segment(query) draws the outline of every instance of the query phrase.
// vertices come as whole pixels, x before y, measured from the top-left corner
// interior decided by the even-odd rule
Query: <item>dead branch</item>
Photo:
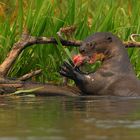
[[[21,38],[18,42],[14,44],[11,50],[4,61],[0,66],[0,77],[5,77],[8,73],[13,64],[18,56],[22,51],[24,49],[27,47],[28,47],[35,44],[58,44],[57,38],[56,40],[54,37],[47,38],[49,37],[37,37],[31,36],[27,33],[23,33],[22,37]],[[81,45],[82,43],[82,41],[76,40],[66,40],[61,37],[59,37],[59,39],[62,45],[67,46],[75,46],[77,47]],[[126,48],[139,47],[140,47],[140,42],[132,41],[128,41],[130,42],[123,42]]]
[[[31,36],[27,33],[23,33],[23,34],[20,40],[14,44],[6,58],[0,66],[0,94],[14,92],[20,89],[26,90],[32,88],[41,87],[41,89],[37,91],[36,90],[36,95],[44,95],[56,95],[56,92],[61,95],[64,95],[77,96],[76,92],[77,94],[78,92],[78,97],[81,93],[75,89],[70,89],[69,87],[63,88],[65,87],[60,87],[53,85],[43,84],[37,83],[33,83],[23,82],[26,80],[42,72],[42,70],[37,70],[29,73],[15,80],[10,79],[6,79],[6,77],[9,71],[14,63],[16,59],[22,51],[25,48],[35,44],[58,44],[58,39],[62,45],[65,46],[75,46],[77,47],[81,45],[82,43],[82,41],[76,40],[67,40],[63,39],[60,32],[59,31],[58,38],[56,39],[53,37],[47,38],[49,37],[37,37]],[[133,34],[132,33],[131,38],[132,41],[127,42],[123,42],[124,46],[127,48],[129,48],[140,47],[140,42],[136,42],[134,38],[134,37],[138,36],[137,34]],[[60,31],[63,33],[66,29],[69,30],[71,29],[67,28],[64,30]],[[64,84],[67,83],[67,79],[66,78]]]
[[[31,36],[31,38],[29,42],[28,41],[27,46],[24,47],[26,47],[36,44],[58,44],[56,39],[52,37],[51,38],[43,37],[35,37]],[[67,40],[60,38],[60,41],[63,46],[73,46],[78,47],[83,44],[81,43],[84,41],[78,40]],[[123,43],[126,48],[131,48],[140,47],[140,42],[136,42],[135,40],[135,42],[131,41],[124,41]]]
[[[39,75],[42,71],[40,68],[39,70],[33,71],[22,76],[23,77],[18,78],[18,80],[23,81],[27,80],[37,75]]]
[[[130,38],[133,42],[138,42],[133,38],[140,36],[140,34],[132,34],[131,33]]]
[[[126,42],[124,42],[125,47],[128,48],[136,47],[140,47],[140,42],[138,42],[135,40],[135,36],[136,37],[140,36],[140,34],[132,34],[131,33],[130,38],[132,41]]]
[[[0,77],[5,77],[7,74],[12,65],[18,56],[26,45],[28,44],[29,40],[29,36],[27,34],[23,34],[21,39],[16,43],[14,45],[8,55],[4,61],[0,66]]]
[[[35,44],[58,44],[57,40],[55,38],[51,37],[52,38],[42,37],[37,37],[31,36],[27,34],[23,34],[20,40],[16,43],[14,45],[4,61],[0,66],[0,77],[5,77],[13,64],[18,56],[22,51],[24,49],[27,47],[28,47]],[[67,40],[61,38],[60,41],[62,45],[67,46],[80,46],[82,42],[77,40],[73,41]]]
[[[124,46],[127,48],[131,48],[140,47],[140,42],[135,42],[130,41],[126,42],[123,42]]]

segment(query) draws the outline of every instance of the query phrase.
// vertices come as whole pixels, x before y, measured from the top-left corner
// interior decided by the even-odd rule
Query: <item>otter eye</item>
[[[89,46],[92,47],[93,45],[92,41],[91,43],[90,41]]]
[[[90,48],[94,48],[95,46],[95,42],[88,42],[87,44]]]
[[[88,42],[87,45],[87,46],[91,47],[92,46],[92,42]]]
[[[110,42],[112,42],[112,38],[111,37],[107,37],[107,40]]]

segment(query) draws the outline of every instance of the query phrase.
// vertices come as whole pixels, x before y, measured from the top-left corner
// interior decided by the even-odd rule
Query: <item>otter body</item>
[[[110,33],[95,33],[84,40],[83,44],[80,46],[79,50],[82,55],[88,61],[92,62],[95,55],[96,54],[102,54],[105,56],[102,61],[103,63],[102,65],[96,72],[88,74],[85,74],[79,70],[79,68],[73,64],[69,64],[65,62],[61,69],[60,74],[74,80],[78,88],[86,95],[106,95],[127,96],[139,96],[140,94],[140,82],[137,78],[130,62],[127,52],[120,39]]]

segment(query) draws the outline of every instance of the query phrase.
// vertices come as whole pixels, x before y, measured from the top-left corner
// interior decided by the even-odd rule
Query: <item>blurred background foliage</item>
[[[4,60],[7,54],[10,50],[14,43],[19,40],[24,30],[28,31],[30,35],[35,36],[57,37],[56,33],[58,32],[61,27],[72,26],[76,26],[76,31],[69,36],[65,36],[69,39],[74,39],[83,40],[87,36],[95,32],[107,31],[118,35],[122,40],[129,41],[129,35],[133,33],[140,33],[140,7],[140,0],[1,0],[0,3],[0,63]],[[66,58],[71,54],[77,53],[77,48],[71,47],[65,47],[60,44],[56,45],[35,45],[24,50],[16,61],[14,66],[9,74],[10,77],[18,77],[33,70],[41,68],[43,70],[43,74],[31,80],[36,80],[42,82],[52,81],[56,82],[61,81],[58,71],[59,71],[59,67]],[[132,48],[127,50],[131,60],[131,61],[135,69],[137,76],[140,77],[140,48]]]

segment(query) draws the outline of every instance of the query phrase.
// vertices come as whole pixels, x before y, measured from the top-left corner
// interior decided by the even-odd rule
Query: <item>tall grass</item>
[[[62,27],[73,25],[77,27],[76,32],[69,38],[73,38],[82,40],[87,36],[95,32],[104,31],[108,31],[113,33],[119,36],[123,40],[128,40],[131,33],[140,33],[140,20],[139,16],[140,12],[139,4],[140,6],[140,1],[132,0],[103,0],[79,0],[81,1],[73,0],[11,0],[11,3],[7,4],[6,0],[0,1],[0,63],[5,59],[6,55],[9,51],[14,43],[19,39],[23,31],[26,30],[33,36],[53,36],[57,38],[56,32]],[[36,79],[42,81],[59,81],[60,77],[58,73],[59,67],[65,59],[67,59],[69,54],[77,52],[77,49],[70,47],[63,47],[60,43],[57,45],[35,45],[24,50],[17,60],[16,63],[9,74],[9,76],[15,77],[19,77],[19,76],[36,69],[39,68],[43,69],[43,74]],[[140,57],[139,53],[140,49],[128,49],[128,53],[135,68],[137,75],[140,76]]]

